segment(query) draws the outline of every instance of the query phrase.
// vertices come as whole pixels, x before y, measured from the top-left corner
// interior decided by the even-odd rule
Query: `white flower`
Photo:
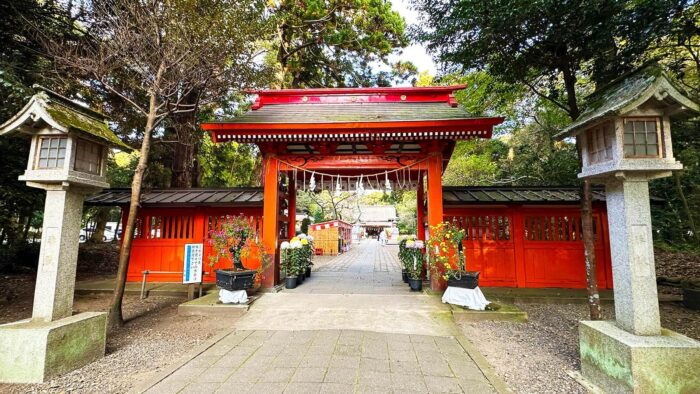
[[[306,237],[309,242],[313,242],[314,238],[310,235],[307,235]]]
[[[424,247],[424,242],[420,240],[416,240],[415,243],[414,248],[419,249],[423,249]]]
[[[289,249],[290,247],[290,243],[286,241],[282,242],[280,247],[282,250]]]
[[[307,238],[307,235],[303,233],[299,234],[296,236],[300,239],[304,239]]]
[[[291,242],[290,243],[290,248],[292,249],[301,248],[303,246],[301,242],[302,241],[296,240]]]

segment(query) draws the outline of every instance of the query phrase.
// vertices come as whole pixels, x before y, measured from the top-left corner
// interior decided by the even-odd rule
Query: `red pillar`
[[[425,195],[424,191],[423,178],[424,177],[420,176],[418,181],[417,194],[417,224],[416,229],[417,235],[417,239],[421,240],[425,240],[425,220],[424,201]]]
[[[265,287],[274,287],[279,279],[279,261],[277,257],[278,241],[279,232],[278,228],[279,214],[279,185],[278,180],[279,174],[278,161],[274,155],[270,154],[266,154],[264,158],[263,183],[264,200],[263,205],[263,244],[266,252],[272,259],[272,265],[265,272],[262,284]]]
[[[288,237],[290,239],[296,235],[296,179],[293,178],[290,173],[288,188]]]
[[[430,227],[435,226],[443,222],[443,202],[441,176],[442,176],[442,152],[432,152],[428,162],[427,184],[428,200],[428,224]],[[431,276],[431,290],[440,291],[446,289],[446,283],[442,278],[441,274]],[[441,272],[444,270],[438,270]]]

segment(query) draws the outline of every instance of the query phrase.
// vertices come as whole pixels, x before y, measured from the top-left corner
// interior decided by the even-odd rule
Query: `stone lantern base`
[[[661,334],[656,336],[641,336],[632,334],[620,328],[612,321],[582,321],[579,326],[581,371],[584,378],[606,392],[613,393],[683,393],[700,392],[700,375],[696,369],[700,364],[700,342],[669,330],[662,329]]]
[[[0,325],[0,383],[40,383],[52,377],[81,367],[104,356],[106,343],[106,334],[107,314],[100,312],[87,312],[49,322],[26,320]]]

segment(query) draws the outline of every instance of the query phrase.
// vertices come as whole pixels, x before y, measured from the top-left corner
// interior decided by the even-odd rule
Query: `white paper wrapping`
[[[248,299],[246,290],[230,291],[223,289],[219,289],[219,299],[222,303],[227,304],[238,304],[247,303]]]
[[[474,310],[485,310],[485,308],[489,303],[479,288],[471,289],[456,287],[447,287],[442,297],[442,302],[445,303],[462,306]]]

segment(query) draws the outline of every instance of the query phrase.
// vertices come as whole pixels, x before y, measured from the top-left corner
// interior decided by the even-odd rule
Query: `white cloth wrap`
[[[219,299],[222,303],[227,304],[240,304],[247,303],[248,299],[246,290],[229,291],[224,289],[219,289]]]
[[[442,302],[445,303],[462,306],[474,310],[485,310],[485,308],[489,303],[479,288],[471,289],[456,287],[447,287],[442,297]]]

